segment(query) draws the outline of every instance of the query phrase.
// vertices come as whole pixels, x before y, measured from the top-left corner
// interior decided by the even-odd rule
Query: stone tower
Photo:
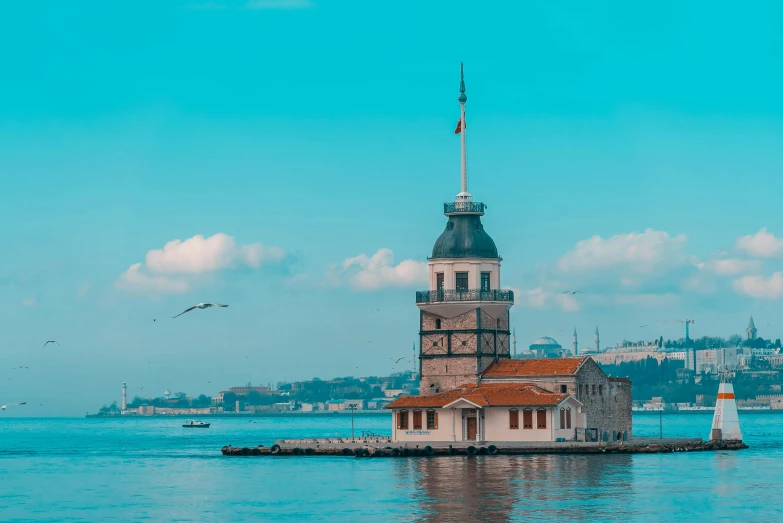
[[[574,355],[578,355],[578,341],[576,328],[575,327],[573,334],[573,341],[572,345],[573,353]]]
[[[513,304],[513,292],[500,287],[500,259],[495,243],[480,223],[486,207],[483,203],[474,202],[467,185],[465,105],[466,101],[464,77],[461,71],[459,103],[461,116],[455,133],[461,134],[461,190],[452,202],[444,203],[444,214],[448,219],[445,229],[435,243],[429,260],[429,290],[416,292],[416,301],[420,311],[420,390],[422,395],[452,389],[466,383],[477,383],[479,374],[496,359],[510,357],[509,310]]]
[[[757,338],[757,330],[753,319],[751,315],[748,326],[746,329],[746,339],[751,340],[753,340]]]
[[[125,414],[127,406],[127,386],[125,382],[123,382],[122,390],[121,405],[121,414]]]
[[[600,353],[600,340],[598,327],[596,325],[595,336],[595,349],[596,353]]]

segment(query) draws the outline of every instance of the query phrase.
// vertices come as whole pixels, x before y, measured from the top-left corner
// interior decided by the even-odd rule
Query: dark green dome
[[[480,214],[457,214],[449,216],[449,220],[444,231],[437,240],[432,251],[432,258],[499,258],[495,243],[482,227]]]

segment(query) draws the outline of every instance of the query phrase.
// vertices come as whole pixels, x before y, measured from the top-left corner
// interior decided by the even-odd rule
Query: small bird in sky
[[[567,290],[562,292],[564,293],[562,294],[569,294],[574,295],[578,293],[580,293],[582,292],[578,290],[570,291],[572,290]]]
[[[200,303],[187,309],[181,313],[173,317],[174,318],[178,317],[184,314],[197,308],[200,309],[204,309],[212,307],[229,307],[225,304],[211,303]]]
[[[400,357],[402,358],[398,358],[395,362],[395,364],[399,363],[401,361],[406,359],[406,357]]]
[[[48,342],[47,340],[43,346],[44,347],[49,344],[52,343],[57,343],[60,347],[61,345],[58,341],[54,340],[48,340]]]
[[[644,324],[646,325],[640,325],[639,328],[644,328],[648,326],[649,325]]]
[[[142,387],[138,390],[143,391],[144,389],[144,387]]]
[[[0,407],[0,410],[6,410],[8,406],[17,405],[26,405],[26,402],[21,402],[17,403],[10,403],[6,405],[2,405],[2,407]]]

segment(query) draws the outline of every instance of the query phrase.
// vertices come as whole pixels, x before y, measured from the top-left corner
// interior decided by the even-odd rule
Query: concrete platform
[[[421,442],[415,445],[393,443],[387,438],[354,439],[346,438],[324,439],[278,440],[272,447],[239,447],[225,446],[220,450],[224,456],[323,456],[385,457],[441,456],[466,455],[573,454],[615,454],[688,452],[730,450],[739,450],[749,448],[741,441],[708,442],[698,438],[635,438],[625,442],[606,443],[602,442]]]

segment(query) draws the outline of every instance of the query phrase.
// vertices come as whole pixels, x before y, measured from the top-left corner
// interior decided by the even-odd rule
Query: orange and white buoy
[[[742,435],[740,429],[738,415],[733,386],[730,382],[728,371],[721,373],[721,378],[714,415],[710,439],[711,441],[742,440]]]

